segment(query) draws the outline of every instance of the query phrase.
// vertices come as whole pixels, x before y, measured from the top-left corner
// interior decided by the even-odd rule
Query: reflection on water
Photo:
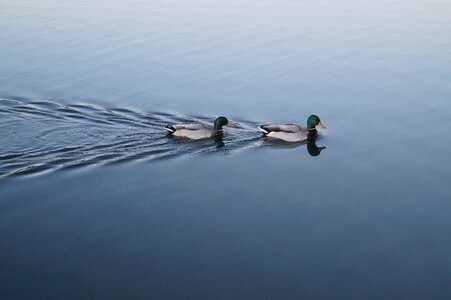
[[[229,154],[234,152],[265,147],[280,149],[294,148],[306,144],[308,153],[313,156],[318,156],[323,147],[317,147],[315,143],[316,138],[309,139],[306,143],[288,143],[281,141],[264,142],[257,128],[259,123],[247,120],[239,120],[239,127],[229,128],[224,136],[203,140],[189,140],[169,137],[163,127],[168,123],[185,122],[196,122],[211,123],[211,117],[205,116],[190,117],[176,114],[155,112],[147,113],[123,108],[109,109],[87,104],[64,105],[48,101],[22,101],[7,99],[0,99],[0,126],[4,128],[14,128],[14,131],[0,137],[3,146],[0,152],[0,176],[36,174],[51,171],[97,165],[116,163],[132,160],[152,160],[186,155],[193,156],[211,153],[220,149],[220,154]]]
[[[286,142],[281,140],[275,139],[265,136],[261,138],[266,142],[264,144],[269,147],[273,149],[291,149],[306,145],[307,145],[307,149],[308,153],[312,156],[316,156],[320,155],[321,151],[327,148],[324,146],[317,146],[316,142],[319,138],[320,140],[321,135],[314,135],[316,136],[312,136],[308,137],[307,141],[297,142]]]
[[[318,147],[316,144],[317,137],[314,138],[309,138],[307,143],[307,147],[308,153],[312,156],[316,156],[320,155],[321,151],[327,148],[324,146]]]

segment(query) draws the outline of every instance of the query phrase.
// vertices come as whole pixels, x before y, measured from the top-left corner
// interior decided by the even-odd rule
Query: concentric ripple
[[[210,153],[227,154],[262,147],[285,148],[294,146],[262,141],[260,133],[256,129],[260,122],[231,119],[240,125],[235,128],[227,128],[227,134],[222,138],[196,141],[192,141],[168,137],[163,127],[169,123],[200,122],[209,124],[213,122],[215,116],[186,116],[164,112],[144,112],[123,108],[110,109],[90,104],[81,104],[65,105],[49,101],[37,101],[0,99],[0,178],[9,176],[35,174],[65,169],[116,163],[134,160],[153,160],[181,156],[196,156]]]

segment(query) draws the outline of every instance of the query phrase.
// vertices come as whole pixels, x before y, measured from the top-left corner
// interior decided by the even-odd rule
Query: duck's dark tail
[[[266,127],[264,126],[266,125],[261,125],[257,128],[265,135],[269,134],[271,131],[272,130],[270,130]]]
[[[165,128],[169,134],[173,134],[176,130],[175,126],[174,128],[173,125],[169,124],[168,123],[165,127]]]

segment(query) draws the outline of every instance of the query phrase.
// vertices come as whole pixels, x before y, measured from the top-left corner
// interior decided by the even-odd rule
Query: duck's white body
[[[267,125],[262,125],[257,128],[265,135],[265,136],[290,142],[297,142],[306,141],[308,138],[310,130],[304,127],[298,125],[290,124],[285,124],[275,125],[269,124]]]
[[[202,139],[210,138],[218,135],[219,131],[210,126],[204,124],[196,123],[189,123],[187,124],[178,124],[168,125],[165,129],[170,133],[175,136],[177,136],[195,140]]]

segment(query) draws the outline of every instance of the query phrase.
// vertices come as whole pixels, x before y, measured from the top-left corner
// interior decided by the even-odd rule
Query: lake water
[[[451,295],[451,137],[451,1],[376,1],[233,1],[27,1],[0,1],[0,299],[448,299]],[[327,127],[315,143],[291,144],[263,141],[256,127],[263,122],[304,124],[311,113],[319,115]],[[226,129],[223,140],[185,141],[166,137],[163,126],[170,122],[199,121],[209,123],[222,114],[240,126]]]

